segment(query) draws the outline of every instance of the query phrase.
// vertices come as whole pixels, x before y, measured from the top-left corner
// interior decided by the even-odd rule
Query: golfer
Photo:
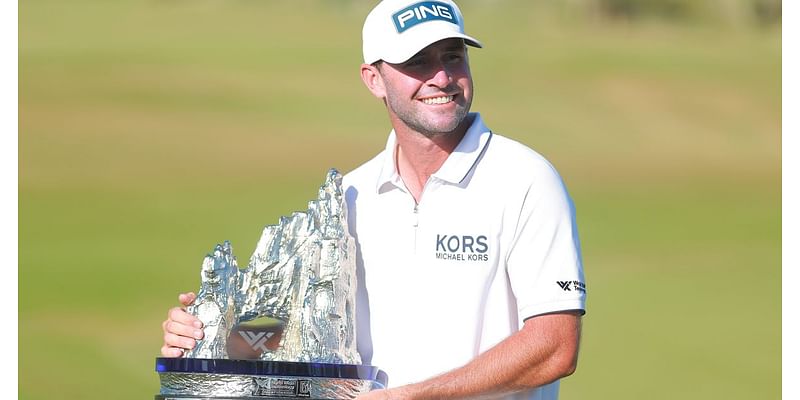
[[[362,399],[436,399],[491,398],[557,400],[560,379],[576,371],[582,316],[585,312],[586,289],[573,204],[554,166],[533,150],[491,130],[480,113],[470,111],[475,92],[469,63],[470,49],[483,47],[480,41],[464,32],[464,19],[457,5],[449,0],[424,1],[383,0],[369,13],[363,27],[363,60],[359,74],[369,92],[384,103],[391,128],[384,151],[343,177],[350,232],[358,244],[357,347],[365,364],[376,365],[389,374],[389,388],[363,394]],[[176,358],[202,338],[201,323],[177,306],[164,323],[163,356]],[[193,293],[178,296],[184,307],[194,301]]]

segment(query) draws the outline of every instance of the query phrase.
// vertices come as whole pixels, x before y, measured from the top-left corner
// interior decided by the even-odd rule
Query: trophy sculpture
[[[341,175],[332,168],[319,192],[319,199],[309,202],[308,212],[294,212],[291,217],[281,217],[278,225],[266,226],[247,267],[239,270],[229,242],[219,245],[202,261],[201,288],[195,301],[187,310],[203,322],[204,338],[181,358],[156,358],[156,370],[160,375],[161,389],[155,399],[276,399],[297,398],[320,399],[351,399],[369,390],[385,388],[388,376],[376,367],[362,365],[356,346],[355,327],[356,253],[354,240],[348,233],[346,211],[341,185]]]

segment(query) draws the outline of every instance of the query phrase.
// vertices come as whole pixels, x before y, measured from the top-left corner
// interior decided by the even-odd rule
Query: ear
[[[381,99],[385,98],[385,89],[383,79],[378,69],[375,65],[367,64],[362,64],[360,72],[362,81],[374,96]]]

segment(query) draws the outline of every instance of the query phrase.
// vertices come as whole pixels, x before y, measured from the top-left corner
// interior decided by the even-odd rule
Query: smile
[[[454,96],[450,95],[448,96],[444,96],[428,98],[421,99],[422,102],[429,105],[444,104],[445,104],[452,101],[454,97]]]

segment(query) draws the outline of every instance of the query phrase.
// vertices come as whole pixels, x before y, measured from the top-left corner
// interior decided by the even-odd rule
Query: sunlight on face
[[[453,133],[461,126],[470,109],[473,95],[473,88],[466,48],[462,39],[446,39],[430,45],[402,64],[381,63],[378,67],[386,88],[386,101],[392,119],[425,136],[432,136]]]

